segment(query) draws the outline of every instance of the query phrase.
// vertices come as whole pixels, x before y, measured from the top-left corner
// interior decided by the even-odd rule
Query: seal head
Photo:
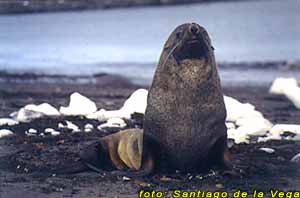
[[[212,47],[211,42],[207,33],[205,29],[199,25],[195,23],[190,23],[192,24],[184,24],[175,29],[175,30],[170,36],[165,46],[165,49],[169,48],[174,50],[172,53],[173,57],[178,61],[180,61],[186,59],[196,59],[207,58],[209,55],[208,51],[209,52]]]

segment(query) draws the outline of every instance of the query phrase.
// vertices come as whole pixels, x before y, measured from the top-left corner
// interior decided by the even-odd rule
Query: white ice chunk
[[[80,130],[78,126],[74,124],[70,121],[66,121],[66,125],[62,124],[63,123],[58,123],[58,128],[66,128],[70,129],[74,132],[79,132]]]
[[[73,132],[79,132],[80,130],[78,126],[69,121],[66,121],[67,125],[66,127],[70,129],[72,129]]]
[[[1,138],[13,135],[14,134],[11,130],[5,129],[1,129],[0,132],[0,138]]]
[[[92,132],[92,129],[88,128],[84,128],[84,132],[88,133]]]
[[[235,128],[235,124],[231,122],[227,122],[225,123],[228,130],[229,129],[234,129]]]
[[[289,87],[288,89],[284,90],[284,95],[293,103],[296,108],[300,109],[300,87]]]
[[[300,87],[298,87],[296,79],[292,78],[278,78],[274,80],[269,91],[270,93],[277,94],[282,94],[286,96],[296,107],[296,108],[300,109]]]
[[[50,116],[59,116],[60,114],[58,110],[54,107],[47,103],[43,103],[39,105],[30,104],[25,106],[24,108],[27,110],[33,111],[35,112],[39,112],[45,115]]]
[[[107,121],[107,122],[98,126],[99,131],[100,130],[104,128],[109,128],[113,127],[122,128],[126,127],[126,124],[124,120],[120,118],[112,118],[108,120]]]
[[[271,128],[270,133],[273,134],[279,134],[279,135],[283,133],[284,132],[289,132],[297,134],[300,134],[300,125],[290,124],[276,124],[275,126]]]
[[[37,132],[37,130],[32,128],[31,128],[27,131],[30,133],[36,134]]]
[[[263,148],[259,148],[259,150],[266,152],[270,154],[275,152],[275,150],[271,148],[267,148],[261,147]]]
[[[34,119],[39,118],[44,116],[44,114],[42,114],[42,113],[29,110],[28,110],[23,107],[23,108],[20,109],[15,115],[15,119],[20,122],[29,122]]]
[[[60,135],[60,132],[55,130],[52,128],[47,128],[43,131],[46,133],[50,133],[52,136],[56,136]]]
[[[247,117],[249,118],[243,117],[245,118],[241,118],[237,119],[236,123],[234,123],[238,126],[249,125],[263,125],[269,129],[267,130],[271,129],[272,126],[273,128],[273,124],[268,120],[263,117]]]
[[[122,108],[118,110],[108,111],[104,110],[106,109],[101,109],[101,110],[92,114],[87,115],[87,118],[92,119],[97,119],[101,121],[105,121],[111,118],[121,118],[130,119],[132,113],[140,113],[144,114],[146,109],[147,103],[147,99],[148,91],[144,89],[138,89],[126,100]]]
[[[135,113],[140,113],[144,114],[147,106],[147,101],[148,91],[145,89],[138,89],[126,100],[122,108],[121,107],[121,111],[127,112],[129,115],[128,119],[129,117],[130,119],[130,114]]]
[[[297,87],[297,82],[295,78],[276,78],[273,82],[269,90],[270,93],[275,94],[284,94],[285,90],[290,87]]]
[[[29,104],[22,108],[16,113],[11,114],[15,117],[15,118],[17,121],[24,122],[28,122],[34,119],[42,117],[46,115],[47,116],[59,116],[60,114],[57,110],[56,108],[47,103],[43,103],[39,105]]]
[[[92,132],[92,131],[94,128],[95,127],[91,124],[86,124],[84,127],[84,131],[87,132]]]
[[[245,143],[247,143],[248,145],[249,141],[249,136],[245,133],[244,132],[237,129],[228,129],[227,131],[228,139],[233,139],[236,144]]]
[[[58,123],[58,128],[66,128],[66,126],[64,124],[60,123]]]
[[[240,143],[249,143],[250,136],[261,136],[266,134],[272,128],[273,124],[269,120],[265,119],[262,113],[256,110],[254,105],[247,103],[242,103],[232,97],[224,96],[225,105],[227,112],[226,122],[233,122],[237,126],[236,130],[231,124],[226,124],[228,128],[228,137],[234,139],[235,143],[239,144]]]
[[[265,135],[271,127],[271,125],[269,125],[269,122],[263,123],[265,122],[260,122],[260,124],[259,121],[257,123],[253,122],[253,123],[250,122],[238,127],[239,128],[231,128],[227,130],[228,138],[233,139],[235,139],[234,140],[236,144],[245,143],[249,144],[249,140],[251,136],[258,136]]]
[[[264,142],[270,140],[279,140],[284,139],[293,140],[295,141],[300,140],[300,125],[290,124],[275,124],[270,130],[266,137],[259,138],[258,142]],[[285,138],[281,136],[284,132],[290,132],[295,134],[295,136],[293,137],[289,137]]]
[[[27,131],[25,131],[25,134],[28,136],[36,136],[38,132],[36,129],[31,128]]]
[[[255,110],[255,108],[252,104],[246,103],[244,104],[233,98],[228,96],[224,96],[225,108],[226,106],[227,114],[226,121],[235,122],[240,118],[259,117],[263,117],[261,113]]]
[[[0,126],[6,125],[10,126],[18,124],[19,122],[10,118],[0,118]]]
[[[91,114],[97,111],[97,108],[95,103],[86,97],[76,92],[70,95],[70,102],[68,107],[60,107],[60,113],[64,115],[86,115]]]
[[[242,128],[239,130],[245,130],[248,136],[261,136],[266,134],[273,126],[273,124],[268,120],[262,117],[263,118],[242,118],[237,120],[236,125],[240,126],[237,128]]]
[[[95,127],[93,125],[88,123],[88,124],[85,125],[84,128],[93,129]]]

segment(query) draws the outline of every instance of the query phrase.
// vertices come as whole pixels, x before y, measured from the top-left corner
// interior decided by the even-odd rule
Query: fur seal
[[[147,106],[144,119],[144,134],[149,136],[154,141],[158,143],[160,150],[159,162],[167,169],[174,169],[184,171],[199,171],[214,165],[229,166],[229,158],[227,144],[227,131],[225,123],[226,111],[213,49],[210,38],[206,30],[201,26],[195,23],[187,23],[179,26],[172,32],[165,44],[150,88],[147,100]]]

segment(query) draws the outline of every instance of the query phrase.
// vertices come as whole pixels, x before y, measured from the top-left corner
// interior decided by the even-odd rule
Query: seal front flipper
[[[140,170],[136,170],[118,171],[112,171],[111,174],[116,176],[120,176],[137,177],[142,177],[152,175],[150,174],[154,173],[155,165],[155,160],[153,156],[151,155],[147,155],[143,160],[142,166]]]
[[[144,134],[142,129],[128,129],[104,137],[100,139],[97,143],[92,144],[85,148],[81,154],[81,159],[88,168],[94,171],[99,173],[103,173],[110,170],[112,175],[142,176],[147,175],[153,171],[154,167],[154,158],[151,151],[151,148],[147,147],[148,143],[144,141]]]

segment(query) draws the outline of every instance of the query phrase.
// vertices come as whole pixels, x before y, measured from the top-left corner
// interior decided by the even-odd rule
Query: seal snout
[[[189,31],[192,35],[196,36],[199,35],[200,31],[200,30],[197,24],[195,23],[191,23],[189,27]]]

